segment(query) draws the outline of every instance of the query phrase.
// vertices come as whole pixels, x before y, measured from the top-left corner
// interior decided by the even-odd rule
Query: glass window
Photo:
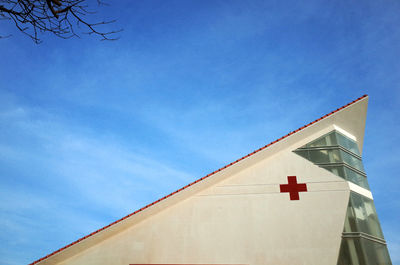
[[[370,188],[366,177],[346,167],[344,167],[345,175],[346,175],[346,179],[353,183],[354,183],[364,188],[369,190]]]
[[[298,149],[294,151],[295,153],[309,160],[309,155],[307,150],[300,150]]]
[[[310,160],[314,163],[329,163],[329,155],[328,150],[310,150],[309,152],[310,156]]]
[[[383,239],[383,235],[376,212],[373,201],[365,197],[354,192],[351,192],[349,204],[347,212],[347,216],[345,221],[345,225],[344,232],[362,232]]]
[[[344,162],[353,167],[359,170],[364,172],[364,170],[363,165],[361,160],[352,155],[348,154],[348,153],[341,150],[340,151],[341,156],[343,160],[343,162]]]
[[[351,236],[353,237],[343,237],[338,261],[338,265],[391,265],[390,258],[385,244],[371,240],[374,237],[383,239],[383,234],[378,219],[374,205],[373,200],[351,191],[345,222],[343,235]],[[301,156],[343,178],[364,188],[369,189],[367,179],[363,173],[364,169],[362,162],[358,155],[360,154],[358,148],[357,143],[349,138],[335,131],[334,131],[315,140],[299,149],[294,151]]]
[[[352,170],[345,166],[339,166],[323,165],[321,167],[330,171],[334,174],[343,178],[347,180],[364,188],[369,190],[369,187],[368,182],[366,177]]]
[[[386,245],[360,237],[353,238],[342,238],[342,241],[337,265],[392,265]]]
[[[390,265],[392,264],[389,256],[388,250],[386,245],[366,239],[362,238],[360,238],[361,244],[367,261],[369,265]]]
[[[360,155],[357,143],[352,140],[349,138],[337,132],[335,132],[338,144],[345,148],[346,149],[358,155]]]
[[[338,145],[334,132],[332,132],[319,138],[306,145],[306,147],[319,147],[330,146],[334,146]]]
[[[363,162],[353,153],[358,154],[358,146],[354,141],[335,131],[329,133],[294,151],[296,153],[303,157],[343,178],[364,188],[369,189],[369,186],[366,177],[356,171],[358,170],[364,172]],[[324,164],[333,164],[336,163],[346,163],[350,168],[336,165],[329,166]],[[351,151],[350,153],[340,149],[338,145]],[[303,148],[308,149],[308,150],[301,149]],[[349,169],[351,168],[355,169],[356,170]]]
[[[321,167],[330,171],[334,174],[343,178],[346,179],[345,171],[344,170],[344,166],[332,166],[326,165],[328,166],[321,166]]]
[[[335,149],[331,149],[329,150],[309,150],[309,158],[312,162],[316,164],[325,163],[336,163],[341,162],[341,160],[339,150]]]
[[[347,209],[347,211],[344,228],[344,233],[349,232],[358,232],[357,224],[354,210],[352,206],[351,199],[352,198],[350,198]]]
[[[339,145],[352,152],[358,155],[360,155],[357,143],[351,139],[336,131],[333,131],[305,145],[304,147],[310,148],[314,147],[318,147],[335,146]]]
[[[338,261],[337,265],[366,265],[365,259],[363,254],[363,250],[358,238],[342,238]]]

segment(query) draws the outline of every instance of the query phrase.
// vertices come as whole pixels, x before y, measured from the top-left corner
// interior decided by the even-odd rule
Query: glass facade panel
[[[370,188],[366,177],[346,167],[344,167],[345,175],[346,175],[346,179],[353,183],[354,183],[364,188],[369,190]]]
[[[341,243],[339,257],[337,265],[367,265],[367,264],[364,257],[362,247],[360,243],[357,239],[358,238],[343,238]]]
[[[353,238],[343,238],[342,240],[338,262],[337,265],[392,265],[387,248],[385,244],[380,243],[367,239],[359,237]]]
[[[298,150],[300,149],[294,151],[294,152],[299,155],[309,160],[309,157],[308,150]]]
[[[351,192],[348,210],[347,215],[347,219],[345,223],[345,227],[344,232],[361,232],[383,239],[383,235],[378,219],[374,205],[373,201],[363,196],[353,192]]]
[[[353,156],[348,153],[338,149],[317,149],[305,150],[299,149],[294,152],[306,158],[312,162],[316,164],[320,164],[337,163],[343,162],[361,171],[364,171],[363,165],[361,160],[357,157]]]
[[[373,200],[352,191],[351,190],[344,227],[343,236],[337,265],[391,265],[390,259],[376,212]],[[336,175],[341,177],[364,188],[369,189],[368,183],[364,173],[364,169],[358,148],[357,143],[349,138],[335,131],[333,131],[294,151],[294,152]]]
[[[359,149],[358,148],[357,143],[343,135],[337,132],[335,133],[337,140],[338,144],[345,148],[346,149],[358,155],[360,155]]]
[[[330,146],[334,146],[338,145],[338,143],[336,139],[335,132],[332,132],[315,140],[305,146],[306,147],[315,147]]]
[[[344,166],[332,166],[328,165],[326,166],[321,166],[321,167],[330,171],[336,175],[341,177],[347,180],[346,175],[345,171]]]
[[[312,162],[317,163],[328,163],[329,161],[329,155],[328,150],[310,150],[309,153],[309,158]]]
[[[352,206],[351,199],[352,198],[350,198],[347,209],[347,212],[344,227],[343,233],[356,232],[361,232],[359,231],[358,230],[357,223],[354,210]]]
[[[322,150],[318,149],[316,150],[309,150],[309,160],[316,164],[332,163],[336,163],[341,162],[341,159],[339,150],[334,149]]]
[[[350,154],[341,150],[340,151],[341,156],[343,160],[343,162],[344,162],[353,167],[363,172],[364,172],[364,168],[362,163],[361,160]]]
[[[335,146],[339,145],[352,152],[358,155],[360,155],[357,143],[340,133],[336,131],[334,131],[317,139],[306,145],[305,147],[320,147],[331,146]]]
[[[369,189],[367,178],[361,173],[356,171],[364,172],[364,168],[361,159],[355,154],[359,154],[357,143],[343,135],[335,131],[333,131],[302,147],[294,151],[294,152],[316,164],[347,180],[364,188]],[[340,165],[340,163],[344,163],[350,167]],[[344,148],[350,152],[347,152],[340,148]]]
[[[366,239],[362,238],[360,239],[362,247],[364,251],[366,261],[367,261],[368,265],[392,265],[386,245]]]
[[[354,192],[351,192],[348,206],[343,235],[339,258],[338,261],[338,265],[391,265],[390,259],[386,244],[379,242],[379,240],[368,239],[369,235],[379,238],[384,242],[381,228],[379,223],[374,205],[372,200]]]
[[[345,166],[322,165],[321,167],[330,171],[336,175],[341,177],[368,190],[370,189],[366,177]]]

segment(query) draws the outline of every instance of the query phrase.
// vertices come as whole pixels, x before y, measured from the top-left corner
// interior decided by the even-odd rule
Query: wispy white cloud
[[[127,23],[122,39],[113,43],[98,43],[89,39],[58,42],[49,39],[44,45],[34,46],[18,37],[1,41],[2,53],[0,88],[0,190],[2,222],[7,229],[1,230],[0,263],[15,264],[34,260],[27,255],[20,259],[21,249],[38,257],[143,205],[267,143],[364,93],[371,94],[364,158],[380,217],[391,248],[400,232],[390,221],[399,219],[397,193],[400,182],[396,179],[398,160],[393,144],[398,142],[400,94],[399,90],[399,7],[396,1],[341,2],[316,1],[305,3],[297,1],[232,1],[228,2],[176,1],[163,5],[150,1],[122,1],[106,10]],[[48,243],[32,245],[29,238]]]
[[[16,105],[0,112],[0,123],[3,128],[7,127],[10,133],[16,136],[8,141],[1,141],[0,146],[1,151],[0,164],[15,165],[18,169],[16,175],[9,175],[4,169],[1,178],[1,220],[3,228],[0,233],[4,243],[2,253],[6,249],[26,248],[31,249],[34,244],[43,244],[45,249],[50,250],[56,245],[61,246],[73,240],[131,212],[189,182],[194,178],[190,174],[165,163],[154,160],[149,153],[143,154],[141,147],[129,146],[109,135],[97,135],[88,128],[75,127],[56,116],[39,109],[33,110],[25,106]],[[11,233],[17,239],[10,242]],[[65,238],[60,241],[54,242],[54,238]],[[11,186],[15,181],[19,181],[15,187]],[[28,262],[24,256],[20,261]],[[36,238],[37,242],[31,242],[32,238]],[[46,232],[54,235],[42,235]],[[2,263],[8,261],[1,259]]]

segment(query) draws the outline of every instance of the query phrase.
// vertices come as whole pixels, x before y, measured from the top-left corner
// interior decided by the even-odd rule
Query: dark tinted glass
[[[367,265],[363,254],[363,250],[359,240],[351,238],[342,238],[338,261],[337,265]]]
[[[300,150],[298,149],[294,151],[295,153],[309,160],[309,155],[307,150]]]

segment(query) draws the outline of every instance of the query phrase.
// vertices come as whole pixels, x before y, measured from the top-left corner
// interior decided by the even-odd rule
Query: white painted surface
[[[338,126],[358,139],[359,148],[362,152],[366,113],[368,98],[364,99],[294,134],[188,188],[147,209],[124,220],[50,257],[38,264],[90,264],[173,263],[278,264],[298,264],[311,265],[336,264],[350,190],[349,184],[344,180],[296,155],[292,151]],[[289,201],[289,194],[279,192],[279,184],[287,184],[287,176],[297,175],[299,183],[307,183],[308,191],[300,193],[300,201]]]
[[[267,160],[257,164],[206,190],[145,220],[120,234],[110,238],[61,264],[80,264],[84,265],[152,263],[195,264],[297,264],[312,265],[335,264],[337,260],[348,200],[350,191],[346,181],[315,165],[290,151],[286,150]],[[307,184],[308,192],[300,192],[300,201],[290,201],[288,193],[281,193],[278,185],[287,183],[287,176],[297,176],[298,182]]]
[[[362,195],[371,199],[372,201],[373,199],[372,193],[368,190],[353,183],[352,182],[348,182],[348,183],[350,190]]]
[[[357,138],[356,137],[345,130],[336,125],[333,125],[334,129],[341,133],[342,134],[353,140],[353,141],[357,141]]]

